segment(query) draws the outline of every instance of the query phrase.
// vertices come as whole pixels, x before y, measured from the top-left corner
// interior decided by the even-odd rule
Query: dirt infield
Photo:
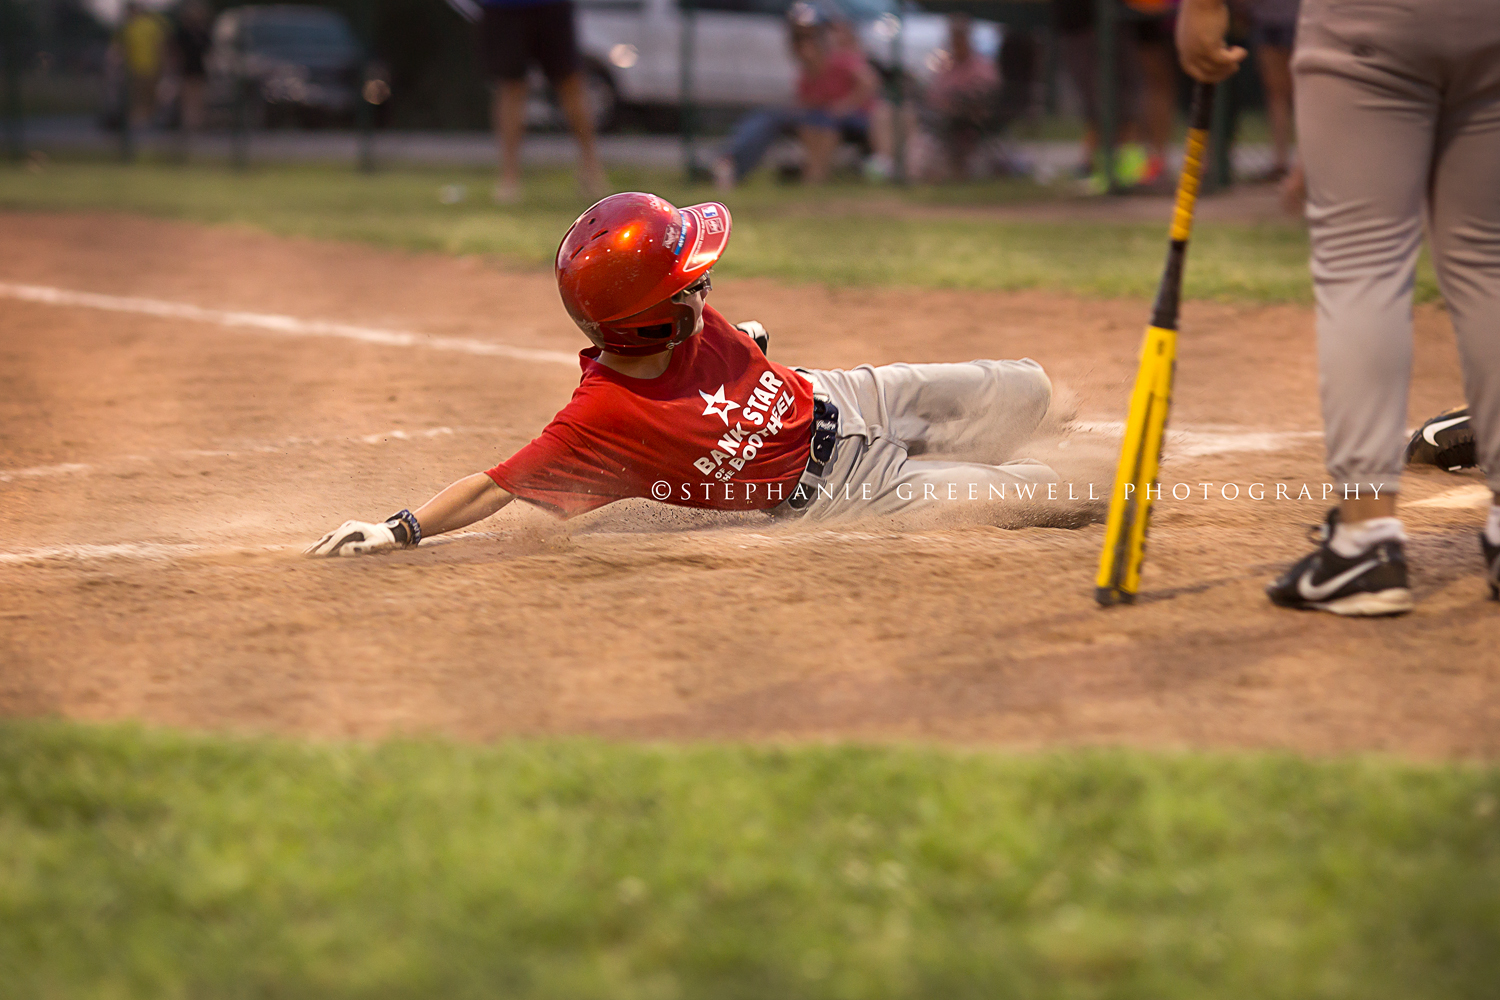
[[[914,738],[1030,747],[1066,743],[1392,750],[1419,756],[1495,756],[1500,746],[1500,607],[1483,599],[1474,478],[1429,471],[1409,477],[1407,518],[1419,610],[1401,620],[1351,621],[1272,610],[1260,593],[1265,579],[1306,545],[1300,528],[1321,518],[1324,502],[1293,497],[1322,483],[1310,309],[1188,303],[1172,438],[1141,606],[1102,612],[1090,600],[1101,527],[1011,527],[1030,516],[960,503],[922,522],[803,527],[675,513],[642,501],[563,525],[518,504],[470,534],[393,556],[323,562],[300,558],[298,548],[346,517],[379,518],[518,448],[565,400],[578,375],[573,364],[486,355],[483,344],[572,353],[580,345],[545,273],[507,271],[489,261],[418,256],[117,216],[10,214],[0,216],[0,401],[0,712],[341,735],[432,731],[480,740],[521,733],[583,732],[625,737]],[[1081,428],[1035,445],[1083,493],[1108,481],[1146,304],[1049,295],[829,289],[723,281],[713,303],[733,319],[763,319],[779,359],[808,366],[1029,355],[1044,363]],[[1455,352],[1441,311],[1420,311],[1413,421],[1461,398]],[[304,325],[276,329],[136,309],[139,299],[449,337],[447,342],[380,343]],[[22,284],[128,298],[79,305],[17,299]],[[1060,502],[1045,523],[1087,523],[1090,506]]]

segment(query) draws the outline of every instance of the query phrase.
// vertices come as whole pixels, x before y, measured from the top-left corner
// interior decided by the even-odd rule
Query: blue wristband
[[[414,514],[408,509],[403,509],[387,519],[386,524],[399,523],[405,527],[408,538],[405,544],[409,547],[418,545],[422,537],[421,526]]]

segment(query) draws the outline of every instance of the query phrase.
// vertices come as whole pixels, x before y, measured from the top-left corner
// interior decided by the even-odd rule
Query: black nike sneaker
[[[1474,467],[1477,463],[1476,441],[1467,406],[1446,411],[1426,421],[1412,436],[1406,450],[1406,464],[1430,464],[1451,472]]]
[[[1479,534],[1486,567],[1486,576],[1490,591],[1491,599],[1500,600],[1500,546],[1492,545],[1483,531]]]
[[[1294,565],[1265,589],[1270,599],[1277,606],[1307,610],[1322,610],[1349,616],[1380,616],[1406,613],[1413,608],[1413,600],[1407,585],[1407,568],[1401,541],[1380,542],[1349,559],[1331,549],[1330,543],[1339,518],[1339,510],[1335,508],[1330,511],[1324,524],[1315,529],[1314,536],[1321,542],[1318,549]]]

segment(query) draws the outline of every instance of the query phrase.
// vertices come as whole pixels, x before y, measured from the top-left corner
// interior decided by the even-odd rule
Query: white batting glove
[[[748,335],[761,349],[763,354],[768,354],[769,333],[760,322],[751,320],[735,324],[736,328]]]
[[[398,540],[392,527],[387,524],[348,520],[305,549],[304,554],[312,556],[326,557],[349,555],[362,555],[388,551],[404,546]]]

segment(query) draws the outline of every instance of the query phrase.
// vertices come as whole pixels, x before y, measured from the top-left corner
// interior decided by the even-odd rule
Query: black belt
[[[831,401],[815,397],[813,407],[813,422],[810,451],[805,473],[821,479],[827,464],[831,461],[837,440],[839,425],[839,409]],[[793,510],[802,510],[811,502],[811,498],[804,489],[800,494],[794,486],[793,494],[784,503]]]

